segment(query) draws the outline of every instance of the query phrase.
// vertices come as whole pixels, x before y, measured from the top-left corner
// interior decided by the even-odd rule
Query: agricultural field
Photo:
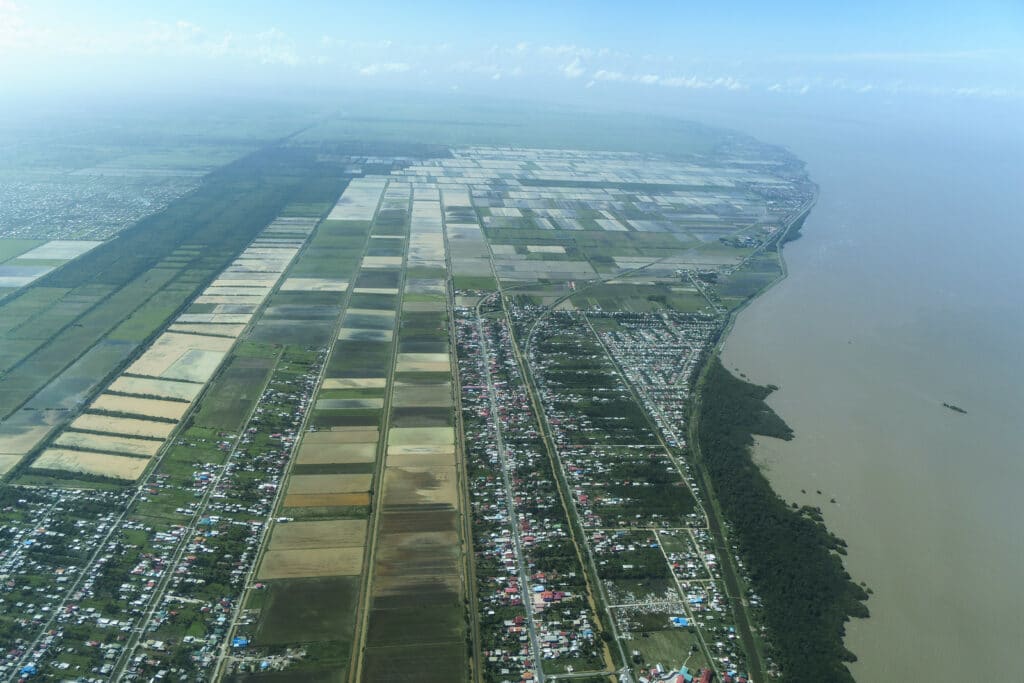
[[[97,531],[40,576],[97,618],[81,619],[57,603],[41,618],[17,622],[0,604],[0,633],[16,632],[27,646],[12,657],[54,666],[109,663],[108,678],[150,678],[169,668],[171,677],[247,681],[495,680],[581,672],[604,676],[631,661],[696,671],[744,661],[706,517],[685,462],[681,431],[689,375],[726,314],[775,280],[782,271],[776,241],[809,198],[798,170],[783,156],[757,161],[743,139],[730,139],[729,154],[696,157],[486,145],[447,149],[393,142],[371,150],[349,137],[369,124],[349,121],[343,133],[320,122],[285,142],[249,148],[229,141],[180,153],[132,150],[86,158],[73,175],[97,182],[102,173],[132,176],[147,163],[190,180],[165,187],[166,209],[138,220],[44,235],[25,225],[0,242],[0,469],[9,479],[0,494],[40,495],[20,484],[122,497]],[[66,647],[58,652],[44,634],[61,631]],[[97,641],[95,654],[76,644]],[[190,167],[188,154],[207,155]]]
[[[58,438],[53,441],[53,445],[68,449],[109,452],[148,458],[156,455],[163,443],[163,440],[141,439],[103,434],[103,435],[66,430]]]
[[[233,433],[238,430],[251,411],[260,396],[277,360],[276,355],[268,357],[252,357],[236,354],[225,366],[207,389],[207,398],[193,420],[196,425]]]
[[[361,547],[365,545],[367,525],[366,520],[326,520],[328,521],[299,522],[276,526],[271,536],[270,549],[279,550],[304,549],[326,547]]]
[[[156,338],[110,385],[109,390],[95,397],[75,423],[105,432],[102,436],[69,428],[51,442],[63,449],[76,448],[151,457],[156,456],[176,425],[185,417],[195,399],[214,375],[235,345],[237,335],[204,335],[191,332],[166,331]],[[251,298],[246,292],[259,291],[258,301],[264,301],[315,226],[314,220],[291,217],[272,221],[249,246],[241,252],[197,298],[196,303],[215,290],[236,289],[236,297]],[[210,389],[211,395],[196,417],[197,424],[231,431],[239,428],[258,397],[277,356],[276,352],[252,343],[243,343],[234,358]],[[66,459],[53,462],[46,470],[80,471],[76,462]],[[244,287],[222,287],[221,281],[251,283],[250,277],[260,277],[259,283]],[[140,422],[149,423],[148,434],[140,434]],[[155,437],[150,441],[131,438],[139,435]],[[189,315],[187,308],[175,321],[180,321]],[[130,430],[127,434],[114,431],[119,428]],[[191,308],[212,304],[193,303]],[[33,463],[31,469],[45,469]]]
[[[197,397],[202,388],[201,384],[189,382],[166,380],[149,377],[137,377],[122,375],[108,386],[108,392],[118,394],[176,400],[192,401]]]
[[[460,597],[464,592],[463,568],[458,550],[461,541],[456,511],[461,507],[455,433],[451,425],[451,367],[444,310],[415,315],[403,307],[397,338],[399,352],[396,356],[380,507],[380,526],[372,578],[362,675],[362,680],[450,680],[463,677],[467,668],[464,615]],[[444,263],[445,251],[438,195],[416,189],[410,221],[409,272],[416,268],[432,268]],[[404,297],[429,297],[435,301],[445,300],[444,280],[426,281],[406,278]],[[401,654],[394,650],[397,643],[403,643]],[[414,677],[410,667],[420,672]]]
[[[169,332],[163,335],[137,360],[127,368],[127,373],[138,376],[187,381],[201,384],[210,378],[234,342],[230,338],[204,336]]]
[[[307,435],[296,459],[296,465],[329,465],[368,464],[373,463],[376,457],[377,443],[376,431],[375,429],[372,438],[365,443],[336,442],[322,443],[313,443],[310,439],[313,434]],[[327,434],[331,436],[338,432],[319,432],[315,435]]]
[[[19,256],[38,248],[47,263],[75,252],[81,255],[0,300],[0,460],[12,470],[57,428],[75,416],[76,409],[119,372],[161,328],[177,316],[177,323],[191,324],[186,315],[206,315],[200,321],[221,324],[219,343],[186,328],[172,334],[186,333],[194,339],[156,344],[163,351],[182,351],[165,364],[149,356],[135,369],[154,378],[206,382],[251,315],[181,313],[186,303],[198,295],[215,274],[224,271],[283,208],[295,200],[323,191],[323,184],[312,177],[321,172],[312,155],[272,146],[258,150],[206,175],[201,185],[184,200],[170,203],[165,210],[142,218],[101,244],[76,244],[83,240],[44,240],[17,255],[7,248],[4,256]],[[233,270],[267,275],[259,266],[270,262],[263,253],[259,259],[240,259]],[[252,182],[273,167],[277,173],[258,186]],[[280,241],[263,246],[280,248]]]
[[[0,290],[8,290],[4,294],[23,287],[101,244],[101,241],[81,240],[52,240],[41,244],[33,240],[0,240]],[[22,246],[37,245],[23,251]]]
[[[189,406],[187,402],[130,397],[104,393],[97,397],[90,406],[91,411],[127,415],[145,416],[174,422],[179,421],[183,414],[187,411]]]
[[[261,611],[265,614],[255,635],[255,641],[258,646],[275,646],[298,642],[307,643],[330,641],[342,641],[347,647],[340,643],[332,645],[338,653],[343,652],[350,648],[354,625],[354,614],[358,589],[357,581],[353,576],[341,577],[319,578],[273,582],[266,588],[267,594]],[[304,678],[317,675],[312,672],[304,672]]]
[[[287,491],[288,495],[305,495],[339,493],[351,493],[369,491],[373,476],[366,474],[322,474],[320,475],[291,475]]]
[[[34,463],[35,469],[46,471],[51,470],[92,475],[110,479],[129,480],[137,479],[149,464],[148,458],[139,458],[77,450],[70,450],[59,448],[51,448],[44,451]]]
[[[325,547],[277,550],[272,547],[265,552],[256,578],[266,580],[356,575],[360,572],[362,566],[363,546],[347,547]]]
[[[313,680],[337,680],[347,670],[356,622],[356,602],[365,563],[365,549],[379,437],[377,422],[383,405],[384,367],[361,362],[387,350],[351,357],[339,352],[337,346],[347,342],[338,331],[352,305],[348,283],[355,280],[369,236],[369,222],[330,219],[321,223],[282,281],[282,286],[268,299],[266,312],[254,325],[249,342],[271,350],[275,345],[320,347],[326,361],[317,396],[310,399],[309,428],[296,445],[295,454],[276,501],[276,521],[255,569],[260,588],[249,592],[246,600],[251,618],[240,622],[235,632],[249,637],[256,648],[280,652],[282,647],[300,648],[305,655],[290,662],[287,669]],[[228,667],[244,671],[245,657]],[[340,377],[342,369],[356,377]],[[336,606],[341,612],[328,611],[325,606]],[[379,312],[370,306],[369,316]]]
[[[98,432],[110,434],[119,434],[157,439],[166,439],[175,428],[175,423],[141,419],[116,417],[100,414],[86,413],[80,416],[70,423],[69,429],[88,432]]]

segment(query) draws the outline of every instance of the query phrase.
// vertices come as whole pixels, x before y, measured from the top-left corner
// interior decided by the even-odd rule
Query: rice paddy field
[[[450,423],[452,408],[451,369],[445,307],[447,295],[444,279],[409,277],[405,278],[402,312],[399,321],[386,438],[377,541],[366,620],[365,652],[360,672],[363,680],[450,680],[463,677],[468,665],[465,648],[466,629],[462,601],[465,590],[457,515],[460,503],[455,453],[455,435]],[[446,255],[439,192],[416,188],[413,193],[407,272],[444,267]],[[394,197],[405,195],[405,187],[388,188]],[[430,426],[408,426],[422,422]]]
[[[354,674],[361,680],[377,680],[409,665],[399,679],[449,680],[450,673],[466,671],[463,585],[457,513],[459,500],[452,419],[453,397],[446,310],[445,243],[439,193],[415,190],[410,184],[386,182],[352,182],[268,303],[267,311],[253,329],[253,339],[264,344],[269,321],[281,318],[293,326],[338,320],[320,388],[281,497],[279,515],[296,521],[276,524],[256,575],[269,586],[269,597],[256,622],[256,642],[301,643],[312,637],[305,626],[292,619],[275,596],[299,590],[304,583],[358,578],[361,600],[354,614],[353,633],[363,655],[356,655]],[[442,629],[419,630],[428,613],[415,604],[428,590],[432,596],[429,612]],[[344,255],[358,243],[366,248],[360,259]],[[400,642],[409,653],[396,663],[395,643]],[[431,660],[432,670],[412,664]],[[210,309],[196,314],[227,315]],[[309,669],[313,675],[330,667]]]
[[[123,396],[105,393],[96,398],[91,405],[91,410],[101,412],[128,415],[145,416],[174,422],[179,421],[182,416],[188,409],[189,402],[162,400]]]
[[[207,397],[194,419],[195,425],[216,429],[227,432],[237,432],[255,405],[278,359],[277,352],[273,351],[269,356],[245,356],[240,349],[226,365],[207,389]]]
[[[289,494],[284,497],[282,507],[287,510],[289,514],[300,515],[308,508],[315,508],[316,518],[331,518],[335,516],[348,514],[350,508],[362,508],[368,506],[371,501],[371,494],[367,492],[360,492],[356,493],[319,493]]]
[[[102,244],[102,241],[86,240],[53,240],[41,243],[35,240],[0,240],[0,289],[13,291],[30,284],[34,281]]]
[[[367,443],[311,443],[308,434],[303,442],[295,461],[297,465],[354,464],[373,463],[376,458],[377,444],[376,436]]]
[[[255,635],[256,644],[263,646],[279,646],[297,642],[308,643],[342,641],[334,647],[340,652],[346,652],[351,646],[358,582],[355,577],[333,577],[270,582],[267,589],[268,595],[261,610],[266,616]],[[324,680],[336,680],[340,672],[335,671]],[[303,674],[304,679],[316,680],[316,673]]]
[[[143,439],[105,434],[95,434],[66,430],[53,441],[54,445],[67,448],[108,452],[143,457],[151,457],[155,455],[163,444],[162,440]]]
[[[360,183],[354,182],[318,228],[276,292],[268,299],[266,312],[255,324],[249,341],[256,344],[319,345],[329,351],[319,394],[311,403],[308,431],[303,434],[281,493],[277,514],[281,520],[274,526],[255,575],[266,584],[267,594],[256,614],[252,632],[254,642],[261,647],[295,646],[315,650],[316,656],[300,665],[304,677],[339,681],[348,669],[357,615],[357,599],[364,574],[369,518],[379,447],[379,424],[387,381],[387,367],[373,360],[390,358],[390,337],[382,335],[396,315],[375,303],[351,305],[355,294],[349,284],[358,278],[380,192],[372,189],[361,198]],[[362,337],[344,333],[350,314],[374,337],[375,348],[361,349]]]
[[[222,273],[296,195],[305,192],[313,170],[312,159],[291,153],[286,161],[279,150],[270,146],[210,173],[187,201],[176,202],[126,228],[107,241],[74,239],[0,240],[0,267],[33,267],[33,280],[16,289],[0,284],[0,459],[9,471],[40,447],[53,430],[75,416],[75,409],[122,369],[125,358],[138,354],[142,345],[177,316],[179,324],[208,323],[224,326],[215,333],[237,338],[249,317],[239,313],[193,312],[202,319],[182,318],[181,310],[218,273]],[[192,354],[178,354],[176,367],[165,366],[155,377],[205,381],[220,360],[218,349],[197,349]],[[234,270],[250,273],[275,260],[262,252],[259,259],[243,259]],[[252,182],[272,167],[281,169],[283,164],[294,172],[276,176],[262,184]],[[200,330],[180,326],[175,332],[195,332]]]
[[[770,179],[756,166],[736,161],[708,174],[658,155],[478,146],[458,148],[432,157],[349,158],[342,174],[334,161],[340,148],[327,147],[314,156],[301,143],[285,151],[262,151],[213,175],[192,197],[111,240],[0,240],[0,473],[23,483],[132,488],[144,503],[134,521],[144,525],[187,517],[205,494],[197,482],[218,480],[234,449],[251,448],[255,463],[249,471],[231,471],[232,487],[219,490],[246,502],[221,513],[234,534],[253,521],[250,506],[268,506],[261,543],[251,548],[252,574],[246,576],[238,615],[225,636],[245,636],[259,655],[302,651],[286,674],[231,674],[229,680],[446,681],[465,679],[471,667],[467,529],[451,316],[453,303],[473,304],[499,285],[529,304],[636,312],[724,310],[741,304],[780,273],[777,253],[760,248],[779,227],[755,189]],[[299,416],[262,410],[266,397],[304,396]],[[297,356],[315,360],[322,374],[297,379],[286,372]],[[637,648],[650,655],[689,642],[659,631],[656,640]],[[286,424],[295,419],[295,432],[267,435],[251,425]],[[279,466],[282,477],[256,486],[254,472]],[[352,178],[338,198],[339,177]]]
[[[137,479],[145,470],[149,463],[149,459],[78,450],[71,450],[60,448],[48,448],[33,463],[34,469],[81,473],[107,478],[131,481]]]
[[[349,520],[331,520],[307,522],[297,522],[275,526],[271,537],[270,548],[277,550],[304,549],[327,547],[360,547],[365,546],[367,526],[366,520]]]
[[[326,576],[345,576],[358,575],[362,566],[363,546],[355,547],[323,547],[303,549],[266,550],[256,578],[263,580],[306,578]]]
[[[166,439],[175,428],[175,424],[171,422],[119,417],[92,413],[87,413],[78,417],[69,425],[69,429],[79,431],[98,432],[156,439]]]
[[[189,401],[194,400],[203,388],[201,384],[192,382],[167,380],[150,377],[137,377],[122,375],[112,382],[108,388],[108,392],[116,394],[143,397]]]
[[[99,452],[125,454],[148,459],[156,456],[207,384],[217,375],[209,390],[211,395],[196,416],[196,424],[226,431],[237,430],[253,405],[274,364],[275,353],[260,353],[258,347],[244,342],[220,375],[218,371],[245,329],[245,325],[233,325],[213,336],[190,330],[165,330],[98,395],[85,407],[85,411],[51,441],[54,446],[30,464],[30,469],[75,472],[128,481],[146,470],[145,460],[140,467],[93,456]],[[243,299],[264,302],[314,228],[315,219],[278,219],[270,223],[217,277],[172,324],[171,328],[190,318],[197,307],[223,307],[231,304],[209,302],[212,296],[218,300]],[[272,237],[286,227],[292,237],[284,244]],[[244,315],[247,323],[258,308],[248,303],[239,305],[251,311]],[[87,459],[73,458],[67,454],[76,451],[94,454]],[[236,286],[222,286],[225,281]]]

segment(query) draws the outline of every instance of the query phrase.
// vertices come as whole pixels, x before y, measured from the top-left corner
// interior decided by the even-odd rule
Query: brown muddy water
[[[1024,629],[1024,243],[1024,165],[1012,149],[953,137],[885,136],[866,126],[838,124],[763,138],[785,144],[808,163],[810,174],[821,185],[821,196],[799,239],[784,249],[790,276],[743,311],[725,345],[724,364],[755,382],[781,386],[768,402],[797,433],[794,441],[761,440],[755,455],[785,500],[821,505],[829,528],[849,542],[848,571],[872,589],[871,618],[850,623],[846,644],[860,659],[851,669],[858,680],[944,680],[955,670],[977,681],[1019,676]],[[951,411],[943,402],[961,406],[968,414]]]

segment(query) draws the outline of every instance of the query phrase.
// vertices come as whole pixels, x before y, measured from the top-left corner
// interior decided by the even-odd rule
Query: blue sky
[[[426,89],[568,99],[663,100],[698,94],[744,94],[794,98],[814,93],[1024,100],[1024,1],[965,2],[687,2],[530,2],[192,2],[83,2],[48,0],[0,0],[0,85],[6,89],[39,90],[79,87],[177,88],[195,84],[208,86]]]

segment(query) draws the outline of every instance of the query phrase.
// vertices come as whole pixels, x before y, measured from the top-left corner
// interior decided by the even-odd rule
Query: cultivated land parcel
[[[0,638],[10,645],[0,672],[51,678],[207,678],[244,681],[539,680],[568,673],[595,680],[707,671],[721,681],[778,675],[770,616],[743,564],[689,429],[698,374],[733,311],[783,274],[778,248],[813,203],[814,189],[791,156],[737,136],[715,136],[672,156],[522,146],[429,147],[380,137],[380,143],[350,141],[362,124],[332,121],[283,142],[261,145],[196,181],[195,189],[102,242],[55,242],[46,234],[0,241],[0,269],[43,260],[49,270],[0,277],[20,278],[0,301],[0,460],[3,471]],[[448,125],[441,121],[428,139],[444,141]]]

